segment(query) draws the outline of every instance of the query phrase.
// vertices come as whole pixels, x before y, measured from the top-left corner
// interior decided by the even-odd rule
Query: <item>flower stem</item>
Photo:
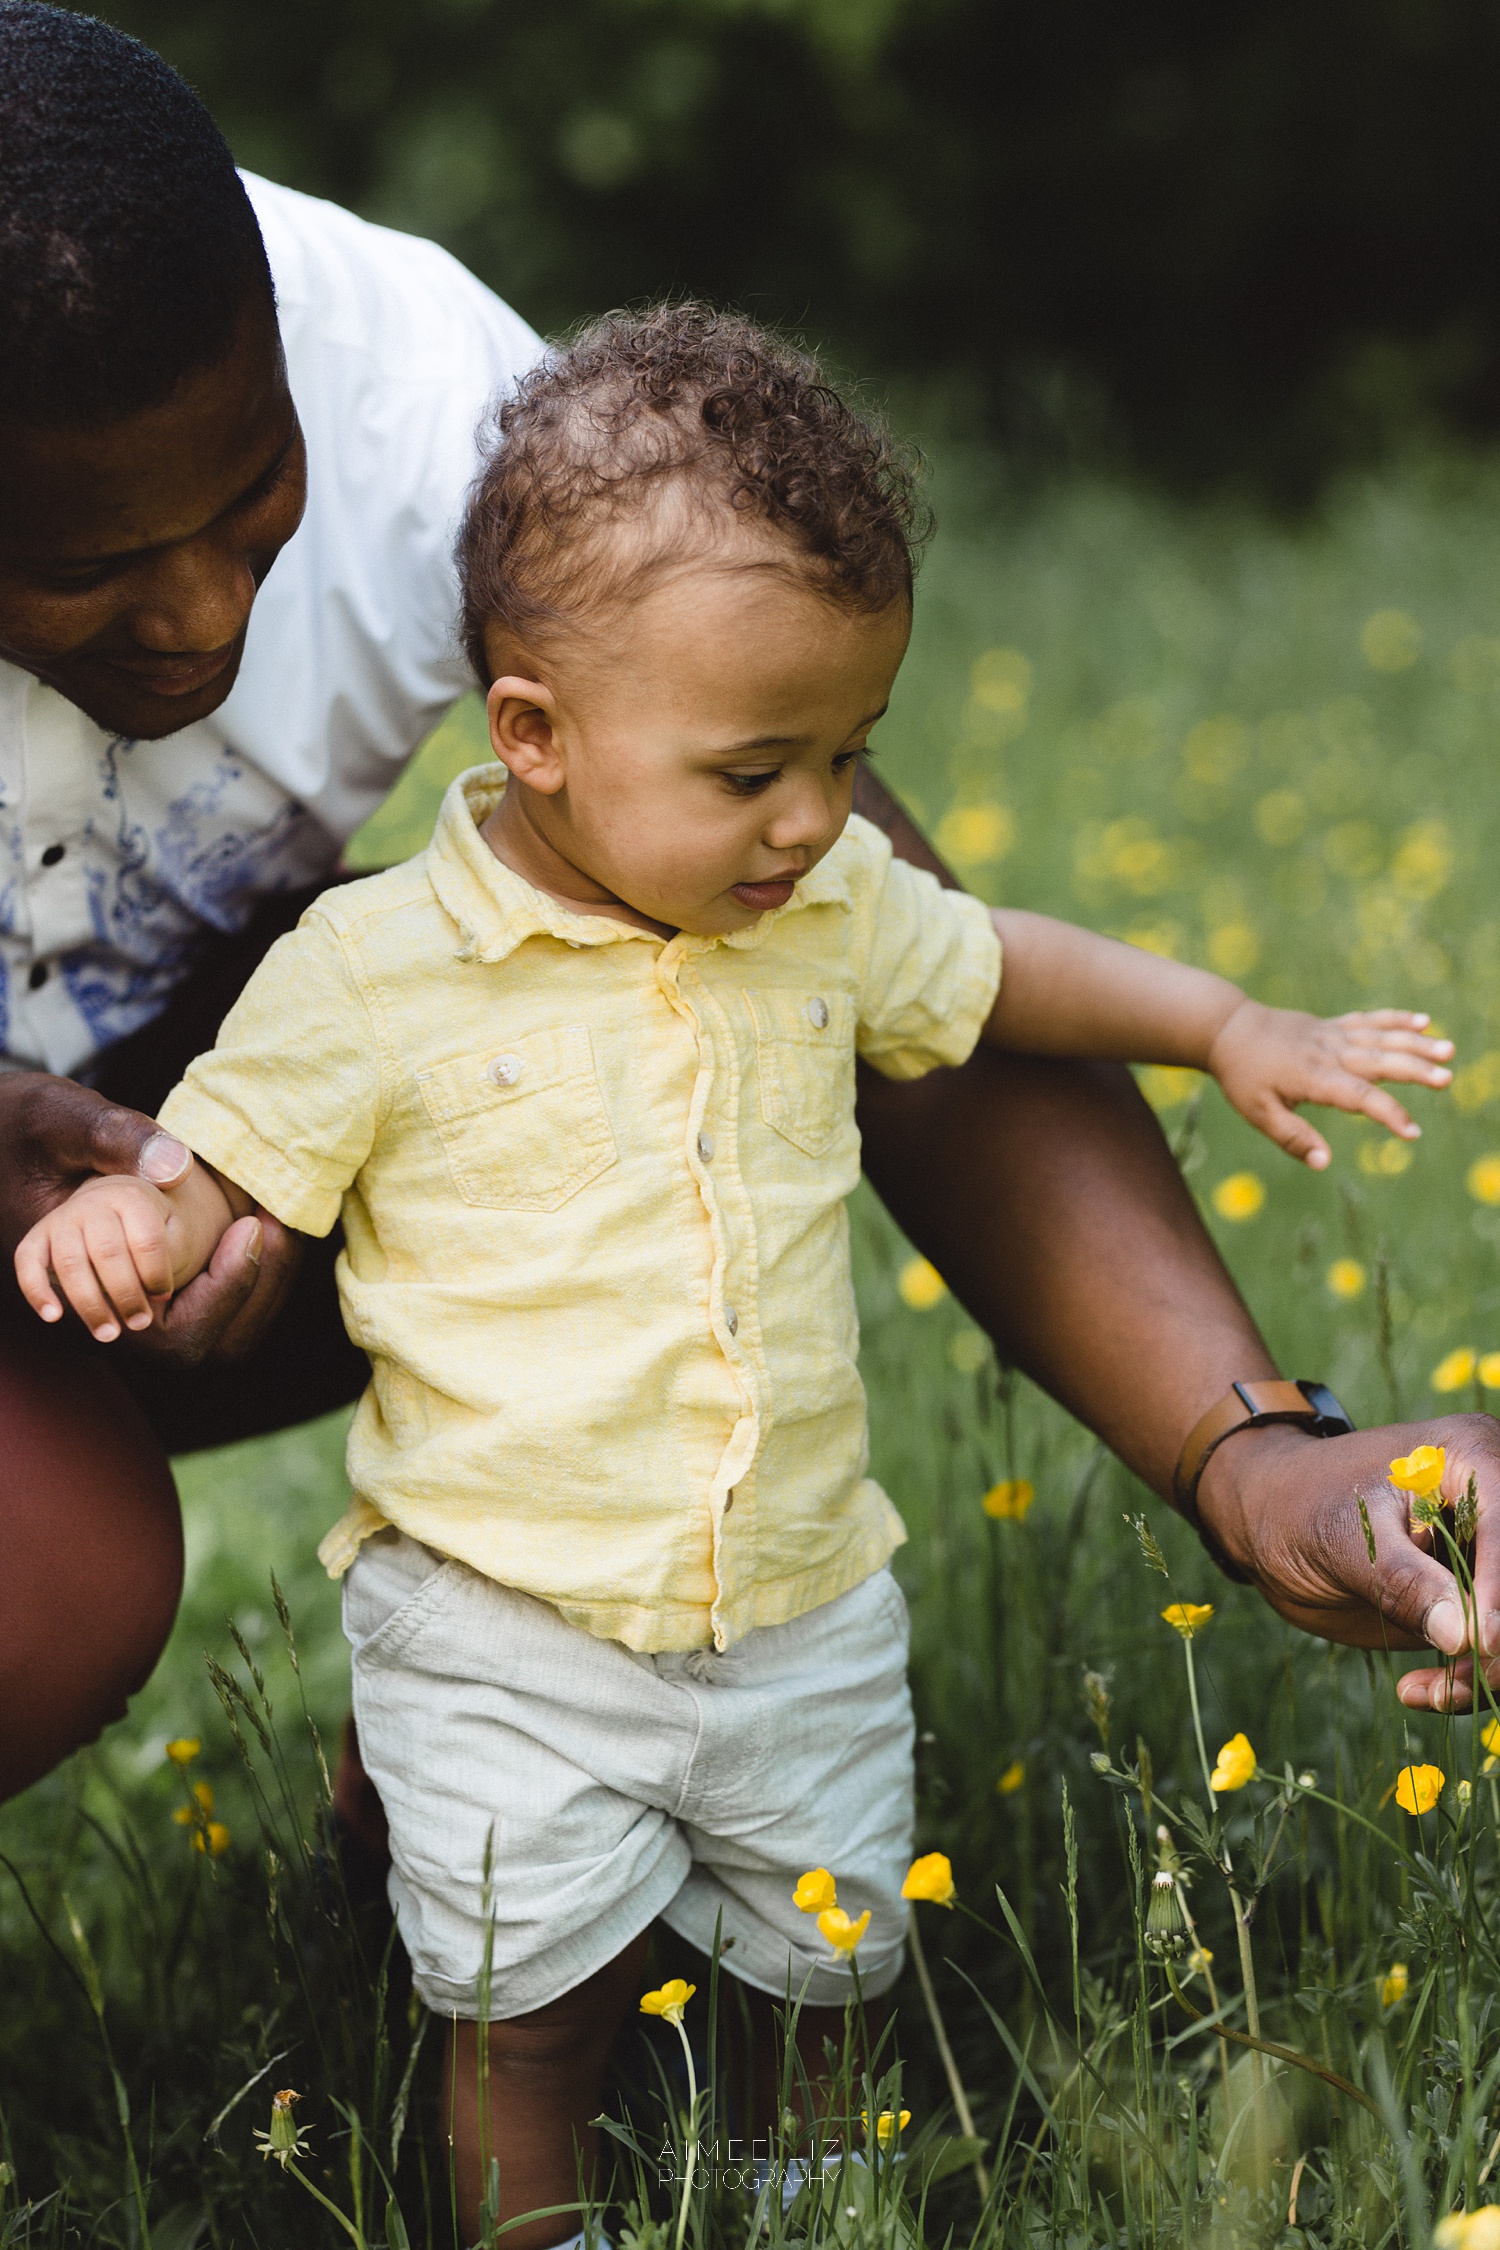
[[[314,2184],[297,2164],[288,2158],[285,2167],[314,2198],[321,2205],[334,2217],[360,2250],[366,2250],[365,2239],[362,2232],[337,2205]]]
[[[913,1960],[958,2119],[964,2135],[977,2142],[979,2138],[969,2104],[947,2036],[925,1958],[917,1912],[910,1915],[909,1930]],[[982,2158],[977,2152],[972,2163],[982,2201],[988,2202],[990,2190],[989,2174]]]
[[[679,2017],[676,2026],[685,2057],[689,2084],[688,2145],[675,2241],[675,2250],[683,2250],[698,2152],[697,2117],[698,2093],[692,2048],[684,2025]]]

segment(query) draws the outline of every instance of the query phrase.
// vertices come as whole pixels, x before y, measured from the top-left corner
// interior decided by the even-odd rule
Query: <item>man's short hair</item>
[[[163,402],[184,376],[225,359],[252,290],[274,307],[274,291],[257,222],[226,143],[198,97],[158,55],[108,24],[30,0],[0,0],[0,416],[53,425],[117,419]]]

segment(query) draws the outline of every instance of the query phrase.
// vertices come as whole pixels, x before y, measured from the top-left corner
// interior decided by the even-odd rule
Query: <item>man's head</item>
[[[741,319],[692,305],[667,305],[637,316],[611,315],[529,374],[498,414],[498,442],[472,496],[460,542],[466,645],[489,695],[492,744],[515,782],[485,833],[500,855],[555,894],[705,935],[736,929],[780,904],[837,839],[849,814],[856,762],[888,699],[910,630],[913,553],[922,520],[910,468],[886,433],[840,398],[813,360]]]
[[[130,735],[163,736],[215,709],[233,685],[254,590],[301,516],[302,448],[281,358],[272,285],[258,226],[226,145],[194,93],[151,51],[100,22],[25,0],[0,2],[0,653],[56,686],[104,726]]]

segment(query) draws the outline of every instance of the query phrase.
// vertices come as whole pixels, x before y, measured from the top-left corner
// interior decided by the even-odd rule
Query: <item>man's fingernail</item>
[[[250,1234],[246,1239],[245,1254],[258,1269],[261,1262],[261,1253],[263,1242],[263,1229],[260,1222],[256,1221]]]
[[[184,1174],[192,1162],[191,1152],[184,1144],[166,1132],[156,1132],[145,1144],[138,1159],[137,1170],[141,1176],[158,1185],[171,1184]]]
[[[1427,1616],[1424,1630],[1430,1644],[1448,1654],[1456,1654],[1464,1647],[1466,1636],[1463,1612],[1456,1601],[1444,1599],[1434,1604]]]
[[[1488,1610],[1482,1615],[1480,1641],[1482,1650],[1487,1654],[1493,1654],[1500,1649],[1500,1611]]]

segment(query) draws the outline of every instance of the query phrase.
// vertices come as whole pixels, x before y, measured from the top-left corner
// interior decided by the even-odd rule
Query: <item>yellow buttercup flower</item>
[[[1210,1782],[1211,1788],[1217,1793],[1238,1790],[1252,1778],[1256,1767],[1256,1755],[1246,1735],[1240,1731],[1220,1748]]]
[[[981,1504],[985,1513],[994,1520],[1023,1521],[1035,1498],[1034,1486],[1027,1479],[1004,1480],[993,1486],[984,1496]]]
[[[1476,1370],[1479,1382],[1485,1389],[1500,1389],[1500,1351],[1492,1351],[1483,1354],[1479,1357]]]
[[[1478,1159],[1471,1165],[1466,1176],[1466,1184],[1469,1194],[1485,1205],[1500,1205],[1500,1154],[1489,1154]]]
[[[173,1814],[174,1821],[181,1826],[199,1825],[212,1814],[214,1806],[214,1792],[211,1784],[204,1779],[192,1785],[191,1795],[195,1802],[196,1810],[191,1806],[179,1807]]]
[[[903,2108],[898,2114],[888,2111],[881,2112],[876,2122],[876,2135],[878,2143],[882,2148],[888,2146],[906,2126],[910,2121],[912,2112]],[[867,2111],[861,2110],[861,2124],[868,2131],[869,2121]]]
[[[1214,1615],[1214,1607],[1210,1604],[1175,1602],[1160,1613],[1163,1620],[1185,1640],[1191,1640]]]
[[[947,1286],[933,1265],[923,1257],[915,1256],[904,1264],[898,1276],[898,1291],[904,1303],[914,1310],[927,1311],[936,1306],[947,1293]]]
[[[1441,1769],[1431,1764],[1403,1766],[1395,1785],[1395,1801],[1405,1811],[1414,1816],[1425,1814],[1435,1806],[1445,1785],[1445,1775]]]
[[[1327,1272],[1326,1281],[1328,1289],[1336,1298],[1346,1301],[1356,1298],[1363,1292],[1366,1284],[1366,1268],[1358,1261],[1350,1256],[1333,1261]]]
[[[644,1993],[639,2004],[640,2012],[649,2015],[658,2016],[677,2027],[681,2027],[687,2002],[695,1994],[696,1986],[680,1978],[669,1979],[661,1988]]]
[[[1500,2206],[1487,2205],[1470,2212],[1451,2213],[1439,2220],[1434,2229],[1433,2241],[1436,2250],[1500,2250]]]
[[[1408,1965],[1403,1962],[1394,1962],[1382,1981],[1380,1991],[1380,2006],[1388,2009],[1395,2006],[1406,1997],[1409,1983]]]
[[[1485,1749],[1493,1756],[1500,1756],[1500,1719],[1490,1719],[1482,1730],[1480,1739]]]
[[[834,1876],[826,1869],[820,1868],[804,1873],[800,1878],[793,1895],[794,1904],[803,1913],[818,1913],[836,1904],[836,1888]]]
[[[222,1857],[230,1845],[230,1832],[222,1822],[209,1821],[204,1825],[196,1828],[192,1840],[195,1849],[214,1858]]]
[[[178,1767],[186,1767],[200,1754],[202,1744],[200,1738],[177,1738],[165,1744],[165,1756]]]
[[[1254,1219],[1266,1202],[1266,1189],[1259,1177],[1247,1170],[1227,1176],[1214,1188],[1211,1200],[1216,1211],[1223,1219],[1238,1223]]]
[[[1018,1758],[1012,1761],[997,1779],[996,1793],[1002,1796],[1007,1796],[1019,1790],[1024,1782],[1026,1772],[1024,1761]]]
[[[1388,1474],[1390,1481],[1397,1489],[1418,1497],[1424,1497],[1439,1489],[1444,1474],[1446,1458],[1446,1448],[1423,1445],[1414,1449],[1410,1455],[1390,1461]]]
[[[950,1861],[946,1855],[935,1852],[919,1858],[913,1862],[902,1885],[902,1896],[909,1900],[919,1900],[951,1907],[957,1893]]]
[[[1477,1354],[1472,1347],[1460,1347],[1449,1352],[1433,1371],[1430,1379],[1432,1388],[1443,1393],[1459,1390],[1471,1382],[1476,1372]]]
[[[817,1928],[836,1953],[852,1954],[862,1940],[871,1919],[871,1913],[868,1909],[856,1920],[852,1920],[842,1908],[832,1907],[820,1913],[817,1919]]]

